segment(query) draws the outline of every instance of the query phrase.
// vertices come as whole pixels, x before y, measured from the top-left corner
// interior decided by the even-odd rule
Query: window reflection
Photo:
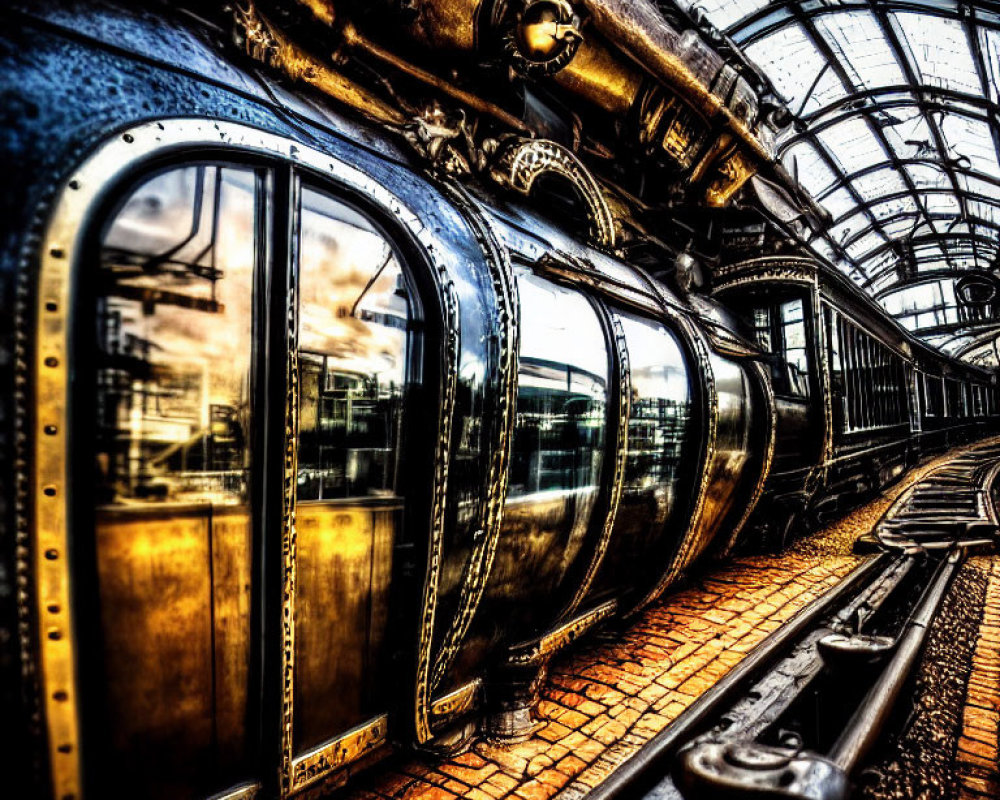
[[[172,170],[149,180],[132,193],[109,227],[103,240],[98,307],[98,461],[102,500],[109,502],[147,500],[244,502],[247,490],[249,389],[255,217],[254,175],[248,170],[204,165]]]
[[[628,429],[628,452],[625,477],[625,494],[649,498],[655,510],[646,524],[662,524],[674,504],[680,459],[687,432],[690,415],[690,394],[685,364],[676,339],[661,324],[621,314],[620,318],[628,347],[632,386],[631,414]]]
[[[508,494],[511,498],[542,491],[596,489],[603,455],[607,393],[607,359],[603,332],[593,309],[583,296],[527,273],[518,275],[522,323],[517,410]]]
[[[388,241],[365,218],[344,204],[308,188],[302,196],[300,275],[300,388],[298,474],[298,496],[301,501],[393,493],[406,357],[406,336],[409,308],[401,268]]]
[[[752,319],[757,343],[763,350],[775,356],[770,362],[775,393],[808,398],[809,389],[807,344],[803,301],[799,298],[780,302],[773,302],[753,308]]]

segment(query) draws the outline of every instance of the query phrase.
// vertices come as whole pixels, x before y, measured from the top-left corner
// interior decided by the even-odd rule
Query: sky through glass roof
[[[883,304],[906,327],[946,351],[971,358],[986,358],[1000,332],[1000,299],[972,308],[955,287],[975,273],[1000,293],[1000,93],[1000,2],[963,3],[939,0],[679,0],[729,36],[759,66],[796,118],[779,142],[779,152],[787,168],[833,216],[832,224],[810,243]],[[969,296],[982,299],[984,289]]]

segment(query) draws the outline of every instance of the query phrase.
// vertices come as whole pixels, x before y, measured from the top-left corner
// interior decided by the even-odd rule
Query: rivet
[[[70,189],[77,190],[80,188],[80,183],[77,179],[73,179],[68,184]]]
[[[58,752],[65,754],[72,752],[72,744],[62,744],[57,747]]]
[[[56,496],[57,492],[56,487],[52,486],[47,486],[43,488],[43,494],[48,497],[52,497]]]
[[[47,611],[52,614],[57,614],[62,610],[58,603],[51,603],[47,605]]]
[[[49,630],[47,635],[50,640],[57,641],[62,638],[61,631],[58,629],[54,628]]]
[[[49,424],[51,425],[45,425],[43,429],[45,434],[50,436],[55,435],[58,431],[57,426]]]
[[[52,696],[54,700],[61,702],[65,702],[69,697],[67,691],[59,690],[54,692]]]
[[[127,143],[131,143],[134,141],[134,137],[130,134],[127,133],[122,136],[123,140]]]
[[[50,356],[45,359],[44,362],[45,366],[52,368],[58,366],[59,362],[58,358]]]
[[[58,550],[54,549],[55,548],[50,548],[45,551],[45,558],[48,560],[56,560],[59,555]]]
[[[62,248],[54,247],[50,249],[50,255],[55,258],[62,258],[64,255],[64,251]]]
[[[49,312],[56,312],[58,309],[58,304],[53,301],[47,301],[45,304],[45,310]]]

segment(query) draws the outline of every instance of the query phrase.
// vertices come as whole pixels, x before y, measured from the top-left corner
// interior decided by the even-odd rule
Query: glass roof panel
[[[808,113],[831,103],[845,96],[847,92],[834,71],[827,66],[827,62],[800,25],[795,24],[785,27],[747,47],[746,52],[750,59],[763,69],[793,111]]]
[[[957,216],[962,210],[956,195],[936,192],[934,193],[927,193],[923,195],[925,206],[930,214],[935,215],[946,215]]]
[[[912,182],[919,189],[923,188],[932,189],[951,189],[951,184],[947,173],[939,164],[925,163],[915,163],[913,164],[906,164],[904,168],[909,175]]]
[[[907,195],[900,197],[891,199],[873,204],[870,210],[877,219],[885,219],[903,214],[910,214],[915,215],[918,211],[917,203],[912,195]]]
[[[855,258],[860,259],[866,254],[878,247],[882,246],[886,243],[886,239],[878,230],[872,230],[862,236],[847,247],[848,254]]]
[[[886,166],[863,175],[857,176],[852,182],[855,189],[867,202],[875,202],[886,194],[893,194],[906,191],[907,187],[902,177],[891,166]]]
[[[858,204],[853,195],[845,188],[839,188],[824,196],[821,205],[827,209],[835,220],[839,219],[857,210]]]
[[[853,117],[836,124],[817,133],[817,138],[826,148],[845,172],[849,174],[886,161],[888,156],[869,126],[863,118]]]
[[[927,85],[976,95],[981,94],[982,90],[963,25],[959,21],[943,18],[930,18],[926,15],[918,13],[896,13],[891,15],[899,26],[920,80]]]
[[[683,0],[682,4],[690,9],[701,8],[716,27],[723,31],[734,23],[768,5],[768,0]]]
[[[824,35],[855,85],[866,89],[905,84],[905,77],[874,14],[865,10],[820,15],[814,22],[817,31]]]
[[[809,192],[815,196],[820,195],[837,181],[837,175],[827,164],[813,145],[804,141],[795,144],[788,148],[782,155],[782,162],[792,175],[796,177]]]
[[[996,147],[989,125],[982,121],[950,113],[943,112],[939,115],[941,131],[950,146],[950,156],[962,162],[967,160],[971,169],[1000,180],[1000,164],[998,164]]]
[[[903,109],[894,109],[887,115],[891,124],[882,125],[883,134],[899,159],[937,157],[933,134],[922,112],[913,107]]]
[[[1000,101],[1000,31],[991,29],[982,28],[979,33],[982,56],[986,69],[989,95],[994,102]]]

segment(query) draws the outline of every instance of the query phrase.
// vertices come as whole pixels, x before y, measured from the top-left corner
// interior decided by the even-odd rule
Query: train
[[[915,339],[831,265],[809,251],[773,210],[778,201],[815,226],[824,216],[781,168],[767,139],[783,113],[750,63],[703,24],[662,3],[462,0],[309,3],[9,3],[1,13],[3,213],[0,264],[0,747],[6,775],[38,797],[284,798],[328,792],[394,751],[457,752],[476,734],[513,742],[535,730],[538,689],[553,656],[595,627],[644,609],[699,562],[747,547],[778,547],[877,491],[927,454],[986,435],[1000,420],[996,374],[944,356]]]

